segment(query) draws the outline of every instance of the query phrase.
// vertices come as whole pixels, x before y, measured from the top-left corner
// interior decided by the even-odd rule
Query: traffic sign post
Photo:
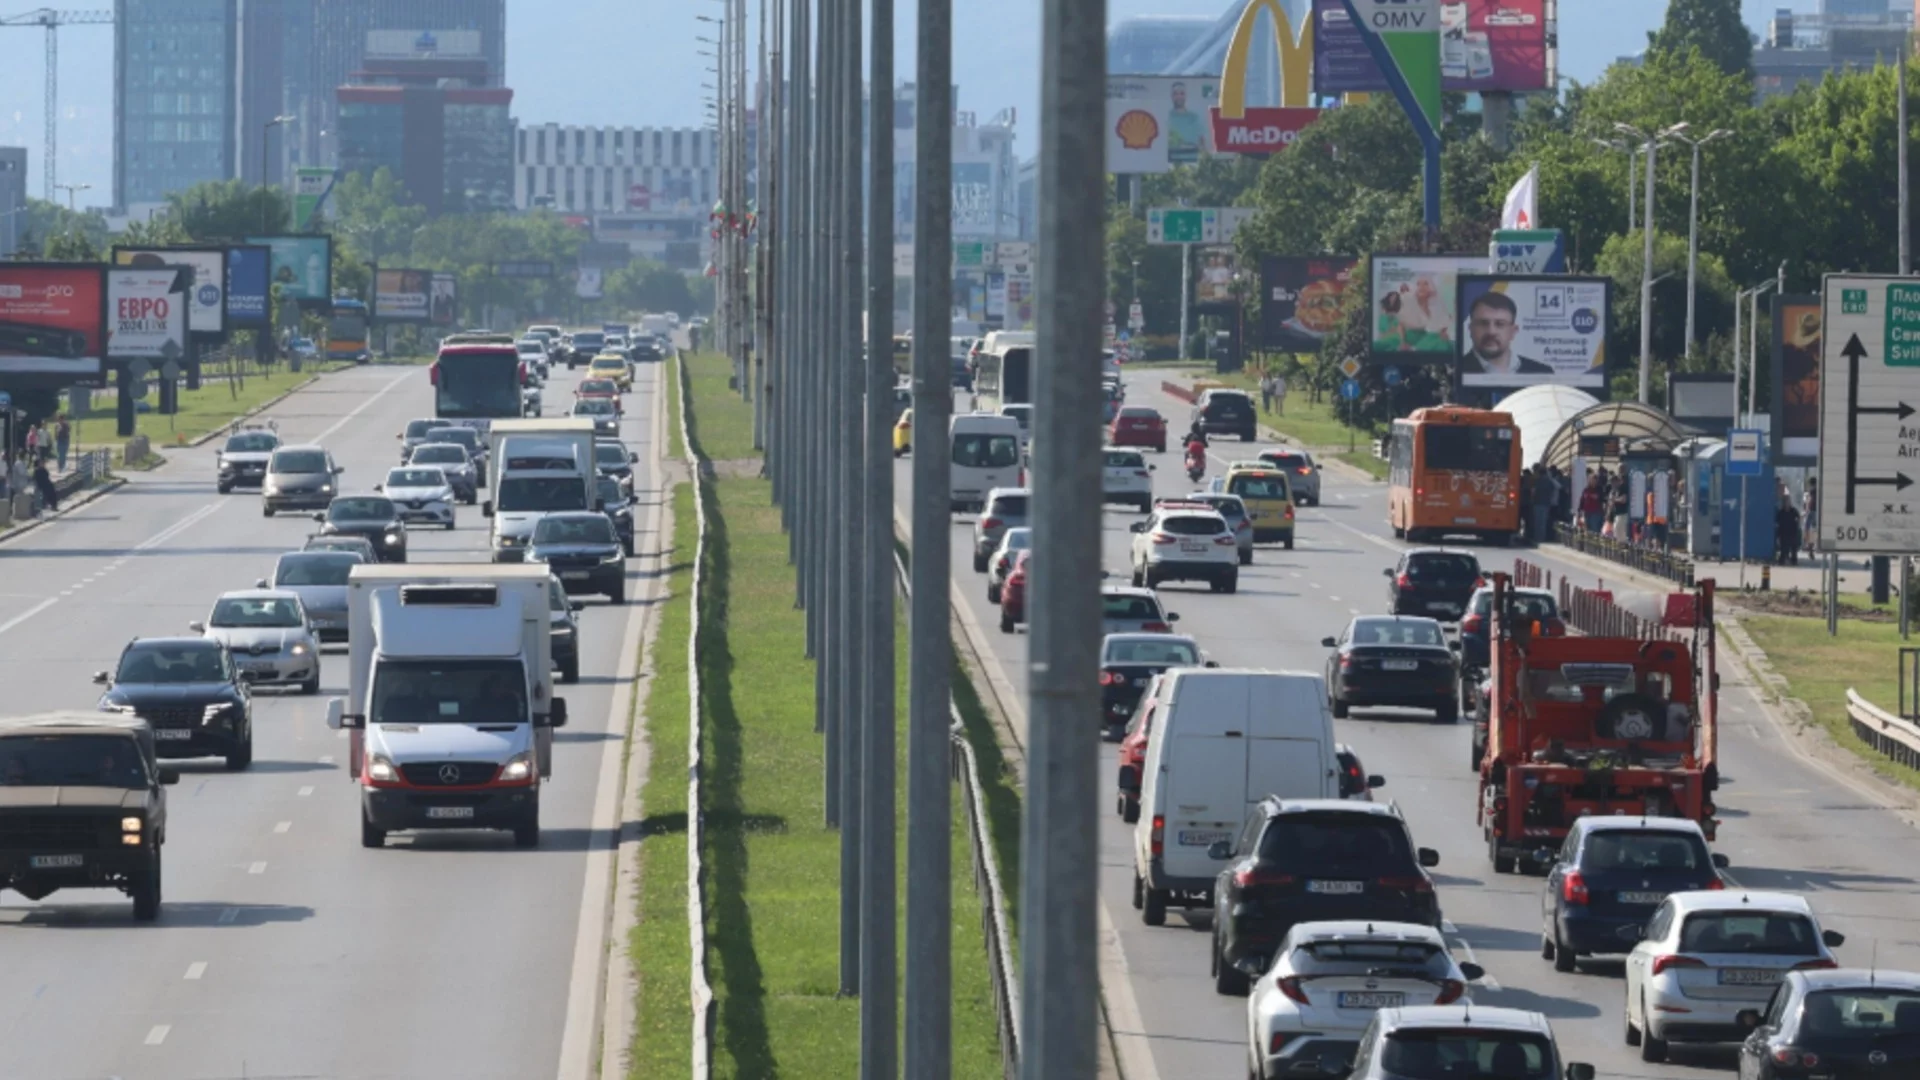
[[[1355,427],[1354,412],[1361,388],[1358,380],[1350,373],[1343,381],[1340,388],[1341,396],[1347,403],[1349,434],[1349,453],[1355,451]],[[1358,369],[1357,363],[1350,357],[1342,364],[1344,371],[1348,365],[1352,365],[1355,373]]]
[[[1820,437],[1817,539],[1823,551],[1903,555],[1920,552],[1920,499],[1904,494],[1914,482],[1911,472],[1920,469],[1920,424],[1909,424],[1920,396],[1920,281],[1892,276],[1828,275],[1823,282],[1823,327],[1820,387]]]
[[[1349,382],[1357,378],[1362,366],[1356,358],[1349,356],[1342,360],[1339,368]]]
[[[1733,429],[1728,432],[1725,476],[1741,478],[1741,490],[1737,546],[1740,563],[1740,587],[1744,589],[1747,558],[1746,529],[1751,481],[1754,477],[1762,475],[1765,461],[1764,433],[1756,429]]]

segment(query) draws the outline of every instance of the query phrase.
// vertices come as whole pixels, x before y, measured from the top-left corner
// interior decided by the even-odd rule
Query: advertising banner
[[[0,374],[41,374],[89,378],[101,375],[106,339],[106,308],[104,268],[97,264],[0,262]]]
[[[1500,229],[1493,233],[1489,244],[1490,272],[1497,274],[1532,275],[1565,273],[1566,266],[1564,234],[1559,229]]]
[[[1426,359],[1449,360],[1459,351],[1455,301],[1457,278],[1464,273],[1484,273],[1490,268],[1485,256],[1375,254],[1371,260],[1372,361],[1390,362]]]
[[[378,268],[375,275],[373,319],[382,322],[425,322],[429,319],[432,272],[424,270]]]
[[[1772,384],[1776,389],[1773,395],[1772,414],[1776,465],[1810,465],[1817,462],[1819,446],[1820,371],[1823,336],[1822,298],[1817,295],[1787,295],[1773,300]]]
[[[576,285],[576,296],[581,299],[598,299],[602,297],[602,270],[597,267],[582,266],[577,270]]]
[[[1194,273],[1194,301],[1195,307],[1230,310],[1236,305],[1235,280],[1238,275],[1238,256],[1235,248],[1228,246],[1202,248],[1199,254],[1198,265]]]
[[[1441,86],[1446,91],[1535,91],[1552,88],[1555,75],[1546,0],[1439,0]],[[1314,0],[1313,86],[1316,93],[1327,95],[1388,90],[1388,83],[1373,60],[1341,0]]]
[[[136,267],[109,269],[107,287],[109,311],[107,330],[107,356],[115,361],[136,360],[172,360],[184,356],[187,328],[186,296],[176,289],[182,274],[173,266],[156,268]]]
[[[1611,279],[1602,277],[1537,276],[1533,277],[1465,274],[1458,279],[1458,323],[1461,328],[1459,384],[1467,388],[1513,389],[1545,383],[1604,390],[1606,379],[1606,338],[1611,302]]]
[[[1109,75],[1107,83],[1107,138],[1106,163],[1108,172],[1126,175],[1161,174],[1178,164],[1190,164],[1214,152],[1207,119],[1219,95],[1220,79],[1198,76]]]
[[[266,326],[269,321],[271,259],[268,247],[254,245],[240,245],[227,248],[226,304],[226,320],[230,327],[241,328]]]
[[[554,264],[548,261],[518,260],[501,262],[493,264],[492,269],[494,276],[502,278],[531,279],[551,278],[554,274]]]
[[[956,233],[990,234],[995,231],[995,206],[992,164],[983,162],[958,162],[951,165],[952,203],[952,224]]]
[[[227,254],[224,248],[133,248],[116,246],[111,250],[114,265],[140,267],[187,266],[194,272],[188,295],[188,330],[194,334],[219,335],[225,331]]]
[[[457,306],[457,276],[450,272],[434,272],[431,283],[430,322],[437,326],[451,326],[455,321]]]
[[[306,305],[331,305],[331,238],[327,236],[246,237],[248,243],[267,246],[270,250],[271,283],[279,287],[282,297]]]
[[[293,215],[293,227],[296,232],[304,232],[310,227],[315,216],[330,193],[336,178],[336,170],[324,167],[301,167],[296,170],[294,182]]]
[[[1326,336],[1339,330],[1343,299],[1351,283],[1356,256],[1281,257],[1270,256],[1261,260],[1261,311],[1262,345],[1264,349],[1297,353],[1317,352]]]

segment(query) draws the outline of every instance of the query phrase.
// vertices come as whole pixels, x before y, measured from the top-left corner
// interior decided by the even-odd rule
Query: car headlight
[[[124,715],[133,715],[137,712],[133,705],[103,701],[99,707],[101,711]]]
[[[522,752],[509,759],[502,767],[498,780],[503,782],[522,781],[530,779],[533,774],[533,762],[530,752]]]
[[[384,535],[384,543],[389,546],[396,546],[402,542],[402,534],[394,532],[389,532]]]
[[[524,537],[509,535],[503,535],[499,537],[499,544],[503,547],[514,547],[521,546],[525,541]]]
[[[224,702],[208,703],[203,710],[203,722],[215,719],[231,707],[230,703]]]
[[[326,484],[324,483],[319,486],[318,491],[322,493],[331,493],[333,489],[331,484]]]
[[[377,753],[368,754],[366,765],[366,775],[371,781],[391,783],[399,781],[400,775],[396,766],[387,756]]]
[[[307,645],[303,643],[294,643],[289,650],[290,654],[296,657],[306,655],[309,650]]]
[[[611,553],[603,556],[601,560],[603,564],[613,564],[623,561],[623,553],[617,549]]]
[[[131,816],[122,818],[121,827],[124,832],[135,833],[142,831],[144,824],[143,820],[139,817],[135,816]]]

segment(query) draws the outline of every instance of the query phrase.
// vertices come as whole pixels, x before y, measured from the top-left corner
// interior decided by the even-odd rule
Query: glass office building
[[[117,0],[115,7],[115,106],[114,205],[119,208],[165,201],[168,195],[205,181],[226,179],[234,175],[237,11],[236,0]]]

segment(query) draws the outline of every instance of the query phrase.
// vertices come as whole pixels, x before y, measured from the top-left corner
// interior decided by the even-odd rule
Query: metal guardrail
[[[1879,753],[1908,768],[1920,768],[1920,727],[1913,722],[1894,715],[1864,699],[1853,688],[1847,690],[1847,711],[1850,724],[1857,737],[1875,748]]]
[[[1560,582],[1559,601],[1563,620],[1584,635],[1650,640],[1684,641],[1682,634],[1658,620],[1641,617],[1614,602],[1610,591],[1590,590],[1574,585],[1563,577]]]
[[[1619,564],[1636,571],[1660,577],[1690,589],[1695,585],[1693,561],[1688,556],[1673,550],[1643,546],[1604,536],[1561,522],[1553,525],[1555,542],[1586,554]]]
[[[704,870],[701,855],[704,831],[701,803],[702,737],[701,710],[703,698],[698,662],[708,538],[708,518],[702,460],[691,441],[688,418],[692,402],[686,367],[680,363],[677,367],[680,400],[679,433],[683,453],[693,471],[694,496],[697,524],[697,541],[691,580],[691,606],[687,663],[689,691],[688,778],[686,811],[688,859],[688,896],[687,907],[690,941],[690,998],[692,1013],[691,1077],[695,1080],[707,1080],[711,1076],[714,999],[707,969],[704,900]]]

